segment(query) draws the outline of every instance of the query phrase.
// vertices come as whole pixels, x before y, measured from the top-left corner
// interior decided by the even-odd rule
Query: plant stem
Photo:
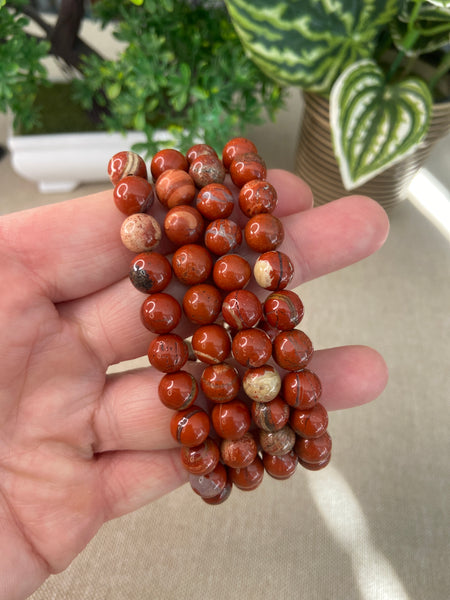
[[[419,15],[420,10],[424,0],[416,0],[415,4],[411,12],[406,34],[400,44],[402,50],[398,53],[389,70],[386,77],[386,81],[389,82],[399,67],[408,51],[412,48],[419,37],[420,33],[415,27],[415,23]]]
[[[445,53],[441,62],[438,66],[430,79],[429,83],[429,87],[432,92],[433,90],[441,78],[445,76],[450,70],[450,53]]]

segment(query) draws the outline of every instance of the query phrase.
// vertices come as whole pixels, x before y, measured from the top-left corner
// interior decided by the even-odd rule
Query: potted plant
[[[22,0],[0,0],[0,111],[10,110],[14,115],[14,128],[36,147],[39,153],[35,166],[41,189],[71,189],[80,181],[103,180],[107,160],[115,150],[131,146],[149,159],[160,147],[170,145],[185,151],[194,141],[201,140],[218,148],[233,134],[242,132],[247,125],[261,122],[284,104],[282,87],[264,74],[246,55],[222,2],[186,0],[99,0],[93,4],[93,16],[103,29],[108,26],[121,48],[112,58],[103,56],[89,43],[80,38],[80,25],[86,20],[83,0],[61,0],[56,21],[51,22],[33,5]],[[59,121],[66,133],[59,133],[52,157],[46,154],[46,147],[53,144],[46,135],[37,140],[36,133],[42,133],[42,123],[56,112],[54,96],[59,86],[65,89],[64,106],[71,105]],[[48,55],[56,56],[70,85],[69,89],[50,79],[41,59]],[[81,111],[84,118],[82,128],[101,129],[110,132],[105,139],[104,132],[77,134],[70,133],[70,126]],[[13,135],[9,142],[12,153],[25,142],[23,136]],[[38,100],[51,94],[51,109],[39,112]],[[27,28],[31,20],[38,28],[39,34],[31,33]],[[28,163],[20,170],[26,177],[32,177]],[[50,168],[49,179],[43,180],[42,169]],[[75,175],[74,168],[82,171],[79,177]],[[76,148],[82,154],[77,158],[74,152]],[[13,155],[13,165],[19,166]]]
[[[298,86],[304,91],[305,109],[297,156],[298,173],[310,183],[319,204],[349,190],[368,193],[387,207],[405,197],[405,191],[417,169],[424,161],[432,143],[448,131],[450,124],[449,44],[450,40],[450,2],[445,0],[375,0],[359,3],[343,0],[332,5],[324,0],[292,0],[288,2],[274,2],[267,0],[225,0],[229,13],[244,46],[261,70],[284,85]]]

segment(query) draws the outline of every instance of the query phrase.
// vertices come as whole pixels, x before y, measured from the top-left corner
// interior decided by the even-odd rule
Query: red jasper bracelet
[[[174,412],[170,428],[172,437],[181,444],[181,462],[190,475],[191,488],[209,504],[219,504],[228,498],[234,486],[247,492],[259,486],[265,472],[275,479],[286,479],[294,473],[298,463],[310,470],[319,470],[329,463],[331,452],[327,410],[320,404],[321,386],[319,378],[307,368],[313,353],[311,339],[297,328],[303,317],[303,303],[294,291],[286,289],[292,279],[294,267],[289,257],[278,249],[284,238],[283,224],[272,213],[277,203],[277,192],[266,179],[266,167],[254,144],[245,138],[234,138],[227,143],[220,158],[212,147],[205,144],[194,145],[185,155],[175,149],[162,150],[153,157],[150,168],[153,184],[147,180],[147,166],[140,156],[128,150],[112,156],[108,166],[116,207],[127,216],[121,228],[121,238],[125,246],[136,254],[130,265],[129,277],[133,285],[146,296],[141,308],[141,322],[155,336],[149,344],[148,357],[152,366],[163,373],[157,390],[162,404]],[[227,183],[227,173],[239,191],[238,206],[248,220],[243,230],[230,218],[235,207],[233,194]],[[165,292],[173,276],[186,287],[182,303]],[[189,342],[175,332],[184,314],[196,329]],[[162,225],[149,213],[156,197],[167,212]],[[184,367],[189,359],[204,365],[199,381]],[[174,249],[170,259],[154,250],[164,237]],[[253,277],[259,287],[268,291],[263,302],[246,287]],[[243,242],[258,255],[253,265],[238,253]]]

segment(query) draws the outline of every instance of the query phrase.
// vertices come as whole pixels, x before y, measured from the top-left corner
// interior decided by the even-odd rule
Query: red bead
[[[292,411],[290,418],[290,425],[297,435],[307,438],[314,438],[319,437],[325,433],[328,425],[328,414],[325,408],[322,404],[318,403],[311,409],[296,409]]]
[[[222,438],[234,440],[240,439],[249,430],[251,423],[251,417],[250,412],[245,404],[241,401],[236,399],[225,403],[217,404],[213,407],[211,415],[212,422],[214,429],[218,435]]]
[[[233,485],[231,480],[228,475],[227,481],[224,487],[219,494],[213,497],[208,498],[202,497],[202,499],[206,504],[211,505],[219,505],[226,501],[229,497],[231,493]]]
[[[198,157],[202,155],[207,154],[217,157],[217,152],[210,145],[204,144],[195,144],[187,151],[186,156],[188,162],[191,163]]]
[[[277,397],[280,391],[281,385],[281,379],[279,373],[273,366],[267,364],[260,367],[252,368],[248,369],[245,373],[242,380],[243,387],[245,392],[250,399],[259,402],[269,402]]]
[[[177,300],[170,295],[165,293],[154,293],[147,297],[144,301],[141,308],[141,318],[145,327],[154,333],[161,334],[169,333],[179,324],[181,317],[181,307]]]
[[[200,326],[194,333],[192,340],[192,348],[198,360],[210,364],[218,364],[224,362],[229,356],[231,348],[231,343],[229,334],[221,325],[215,324]]]
[[[313,471],[317,471],[322,469],[326,467],[329,463],[331,458],[331,454],[325,459],[317,463],[309,463],[304,461],[300,459],[298,459],[298,461],[302,466],[308,470]]]
[[[272,215],[265,213],[253,216],[247,223],[244,230],[244,236],[248,247],[256,252],[265,252],[276,249],[282,242],[284,238],[284,229],[280,220]]]
[[[259,329],[255,328],[251,328],[238,331],[235,335],[232,342],[232,349],[233,357],[242,365],[248,367],[259,367],[263,365],[270,359],[272,352],[272,345],[269,338],[266,333]]]
[[[254,267],[254,275],[255,279],[260,286],[271,291],[275,291],[283,289],[289,284],[293,277],[294,269],[292,262],[286,254],[278,251],[269,251],[260,255],[257,260]]]
[[[261,303],[255,294],[247,290],[236,290],[228,294],[225,298],[222,305],[222,314],[224,319],[232,328],[239,329],[245,329],[255,326],[260,320],[262,316],[262,308]]]
[[[258,328],[262,329],[269,337],[272,343],[274,343],[273,342],[280,331],[280,330],[268,323],[265,319],[261,319],[261,320],[258,324]]]
[[[218,258],[213,267],[213,275],[214,283],[221,289],[225,291],[232,291],[244,288],[250,280],[251,274],[251,268],[247,260],[236,254],[228,254],[219,258]]]
[[[304,332],[297,329],[287,331],[283,331],[278,334],[273,343],[273,356],[278,365],[284,369],[291,371],[298,371],[306,367],[313,354],[313,346],[311,340]]]
[[[158,392],[160,400],[167,408],[174,410],[179,410],[186,409],[194,403],[198,395],[198,385],[196,379],[189,373],[185,371],[178,371],[174,373],[168,373],[163,376],[159,383]]]
[[[239,391],[240,383],[238,372],[230,365],[226,363],[222,363],[217,365],[210,365],[205,368],[201,376],[200,383],[201,388],[206,397],[216,403],[221,403],[233,400],[237,395]]]
[[[255,145],[249,140],[243,137],[237,137],[232,139],[227,143],[223,149],[222,157],[222,161],[226,169],[229,169],[232,162],[236,155],[244,154],[250,152],[257,153],[257,149]]]
[[[247,153],[235,156],[229,168],[230,175],[233,182],[237,187],[242,188],[247,183],[254,179],[264,180],[266,179],[267,171],[264,160],[257,153]]]
[[[237,440],[225,439],[221,442],[220,449],[222,461],[229,467],[236,469],[237,468],[243,468],[249,466],[255,459],[257,455],[257,445],[253,436],[250,432],[246,432],[242,437]]]
[[[262,482],[264,474],[264,466],[262,461],[257,455],[255,459],[251,464],[246,467],[238,468],[234,469],[230,467],[230,476],[233,483],[239,489],[243,491],[251,491],[257,488]]]
[[[229,219],[218,219],[211,222],[206,228],[204,241],[207,248],[213,253],[220,256],[232,251],[236,249],[242,242],[242,234],[241,230],[237,224]]]
[[[182,170],[187,172],[189,167],[187,159],[182,153],[175,149],[163,149],[155,154],[151,162],[151,172],[154,180],[156,181],[161,174],[165,171],[172,169]]]
[[[222,496],[221,501],[223,501],[223,491],[226,487],[228,482],[228,475],[225,467],[219,462],[213,471],[204,475],[200,475],[190,474],[189,481],[192,489],[205,500],[210,499],[216,500],[216,501],[211,503],[217,503],[218,496]]]
[[[218,219],[229,217],[233,211],[234,207],[234,202],[232,193],[225,185],[218,183],[212,183],[202,188],[199,192],[196,201],[196,206],[199,212],[207,219],[211,221]]]
[[[178,246],[198,242],[202,236],[204,229],[204,221],[200,213],[194,207],[187,205],[180,205],[169,210],[164,221],[164,230],[169,240]]]
[[[201,154],[191,162],[189,169],[189,173],[198,188],[202,188],[207,185],[214,183],[223,183],[225,176],[225,169],[222,163],[218,158],[218,157],[211,154]]]
[[[147,179],[147,169],[144,160],[137,154],[131,151],[122,151],[115,154],[109,161],[107,169],[109,177],[113,185],[115,185],[123,178],[132,175]]]
[[[154,217],[148,214],[139,213],[128,216],[122,224],[120,232],[121,239],[126,248],[135,253],[147,252],[158,246],[162,236],[160,226]]]
[[[256,179],[250,181],[243,186],[240,191],[238,200],[241,211],[249,218],[262,213],[272,213],[277,204],[277,193],[274,187],[269,182],[262,180]]]
[[[172,260],[172,267],[175,275],[181,283],[189,286],[204,282],[209,276],[212,270],[213,265],[213,261],[211,256],[207,249],[197,244],[187,244],[177,249],[174,254]]]
[[[262,429],[259,434],[259,441],[264,452],[276,456],[282,456],[289,453],[294,447],[296,441],[296,437],[294,432],[289,425],[285,425],[284,427],[274,432],[268,432]]]
[[[330,436],[326,431],[322,436],[310,439],[306,438],[298,437],[295,446],[294,450],[302,464],[304,463],[313,464],[320,464],[330,458],[332,446],[332,441]]]
[[[287,479],[293,475],[297,466],[297,457],[293,451],[283,456],[275,456],[268,454],[263,454],[263,462],[266,472],[272,477],[278,480],[283,480]]]
[[[155,190],[158,198],[162,205],[169,209],[179,205],[190,204],[194,199],[196,192],[195,184],[190,176],[184,170],[176,169],[169,169],[160,175],[155,185]]]
[[[266,403],[252,401],[252,405],[251,409],[253,420],[258,428],[268,432],[272,432],[280,430],[288,423],[290,415],[290,406],[280,397],[278,396],[271,401]]]
[[[181,337],[175,334],[163,334],[156,337],[150,344],[148,352],[148,357],[151,364],[156,369],[165,373],[172,373],[181,369],[187,361],[189,356],[188,347]]]
[[[265,318],[270,325],[280,330],[290,330],[295,328],[302,320],[304,313],[304,309],[303,304],[298,295],[294,292],[290,290],[280,290],[269,295],[265,300],[263,308]]]
[[[282,384],[282,392],[284,400],[292,407],[300,409],[310,409],[314,407],[321,395],[322,389],[320,381],[317,375],[307,369],[304,369],[298,372],[287,373],[284,378]]]
[[[186,409],[178,411],[174,414],[171,420],[170,427],[171,434],[174,440],[185,446],[192,447],[202,444],[208,436],[210,428],[210,421],[206,412],[200,407],[193,405]]]
[[[218,446],[211,438],[207,438],[204,442],[197,446],[191,447],[185,446],[181,448],[181,460],[184,467],[190,473],[197,475],[204,475],[214,470],[219,462],[220,456],[220,452]]]
[[[130,266],[129,277],[135,288],[144,293],[159,292],[165,289],[171,280],[172,274],[171,266],[166,257],[156,252],[144,252],[137,255],[132,261]]]
[[[183,309],[188,319],[194,323],[202,325],[213,323],[220,313],[222,304],[222,298],[219,291],[213,286],[209,284],[198,284],[189,288],[186,292],[183,299]]]
[[[152,206],[154,198],[152,185],[144,178],[133,175],[129,175],[121,179],[116,185],[113,192],[113,198],[118,209],[123,213],[127,215],[144,212]]]

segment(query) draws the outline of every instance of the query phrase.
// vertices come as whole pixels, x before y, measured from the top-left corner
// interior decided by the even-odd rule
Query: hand
[[[127,277],[131,254],[121,245],[119,231],[123,216],[116,210],[110,191],[68,202],[4,216],[0,220],[0,354],[0,541],[0,600],[22,599],[33,592],[49,574],[65,569],[106,520],[128,513],[184,484],[188,475],[180,466],[178,450],[168,431],[171,411],[160,404],[156,390],[160,375],[151,368],[106,375],[108,365],[145,355],[151,335],[141,324],[139,311],[144,295],[133,288]],[[284,219],[286,235],[282,250],[295,260],[296,275],[290,287],[353,263],[377,251],[387,235],[388,223],[384,210],[366,198],[350,197],[313,210],[310,190],[294,175],[281,171],[271,171],[269,177],[280,195],[276,214]],[[311,366],[323,382],[322,403],[329,409],[348,408],[375,399],[386,385],[387,373],[383,359],[371,348],[356,346],[316,351]]]

